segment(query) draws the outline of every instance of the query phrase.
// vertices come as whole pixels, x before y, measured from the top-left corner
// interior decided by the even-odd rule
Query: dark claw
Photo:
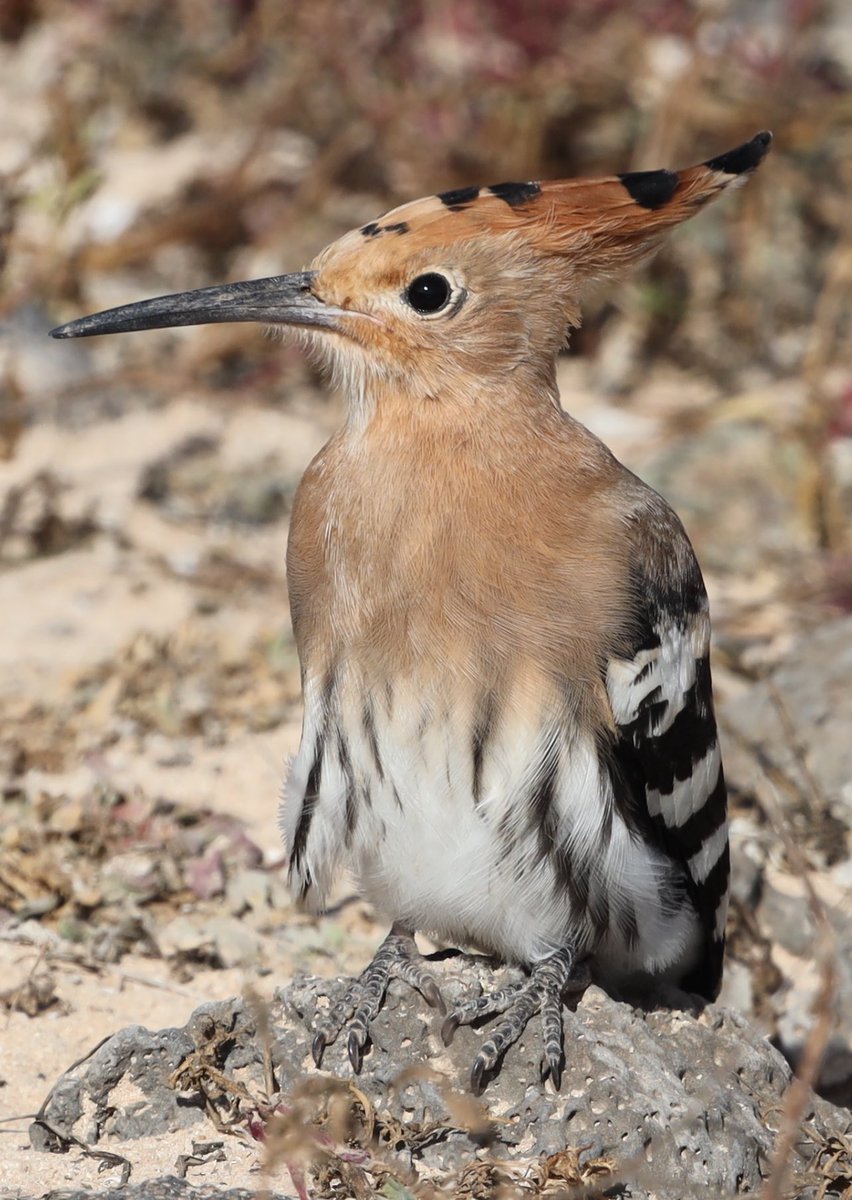
[[[446,1014],[446,1006],[440,991],[434,980],[431,979],[423,986],[422,993],[428,1004],[432,1007],[436,1009],[442,1014]]]
[[[488,1065],[481,1055],[478,1055],[474,1061],[471,1072],[470,1083],[472,1093],[477,1096],[482,1095],[484,1088],[484,1084],[483,1077],[488,1069]]]
[[[441,1029],[441,1037],[443,1044],[447,1047],[451,1045],[456,1031],[460,1023],[458,1016],[454,1013],[450,1013],[443,1022]]]
[[[312,1056],[317,1068],[321,1067],[322,1060],[325,1049],[327,1045],[327,1039],[324,1033],[318,1032],[314,1038],[312,1044]]]
[[[543,1057],[541,1061],[540,1072],[540,1077],[543,1084],[547,1081],[548,1077],[552,1080],[555,1092],[559,1092],[561,1086],[563,1066],[560,1060],[547,1057]]]
[[[564,1062],[564,1054],[549,1054],[545,1052],[540,1061],[540,1078],[543,1085],[549,1077],[552,1081],[556,1092],[560,1091]]]
[[[349,1036],[347,1050],[348,1048],[348,1056],[353,1070],[355,1074],[360,1074],[363,1062],[363,1044],[359,1039],[357,1031],[352,1030]]]

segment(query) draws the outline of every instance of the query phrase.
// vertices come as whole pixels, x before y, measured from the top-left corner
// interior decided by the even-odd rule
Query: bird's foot
[[[540,1067],[542,1083],[550,1076],[556,1089],[560,1087],[564,1062],[562,1008],[566,992],[582,993],[590,982],[589,971],[583,960],[578,960],[572,951],[564,948],[537,964],[532,970],[528,980],[469,1000],[456,1007],[446,1018],[441,1031],[444,1044],[449,1045],[459,1025],[470,1024],[485,1016],[505,1013],[504,1018],[494,1027],[475,1058],[471,1072],[471,1090],[477,1095],[482,1093],[486,1076],[494,1069],[507,1049],[519,1039],[532,1017],[539,1012],[541,1016],[543,1054]]]
[[[446,1008],[438,986],[417,949],[412,932],[395,923],[369,965],[318,1025],[311,1045],[315,1064],[320,1068],[325,1047],[334,1042],[347,1025],[349,1030],[347,1046],[349,1060],[356,1075],[361,1071],[364,1049],[369,1037],[371,1023],[378,1013],[391,978],[399,978],[420,992],[429,1005],[444,1013]]]

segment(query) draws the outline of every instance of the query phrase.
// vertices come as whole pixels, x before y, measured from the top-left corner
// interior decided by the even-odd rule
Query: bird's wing
[[[627,649],[607,662],[605,680],[616,732],[606,754],[615,791],[631,806],[638,826],[684,870],[687,893],[695,906],[704,934],[704,952],[694,970],[682,981],[686,989],[714,999],[720,987],[729,883],[729,862],[726,792],[713,707],[709,658],[710,628],[706,595],[701,574],[685,533],[669,511],[663,524],[644,528],[635,551],[631,577],[632,619]]]

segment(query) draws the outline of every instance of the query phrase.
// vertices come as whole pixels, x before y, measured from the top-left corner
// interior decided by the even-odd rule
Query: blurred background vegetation
[[[796,545],[829,556],[827,588],[844,609],[852,597],[849,520],[852,491],[852,364],[849,296],[852,282],[852,10],[845,0],[543,0],[408,0],[387,4],[330,0],[4,0],[0,3],[2,308],[5,327],[34,333],[86,311],[156,293],[300,268],[331,238],[407,198],[471,182],[566,176],[687,164],[723,151],[768,126],[777,136],[772,158],[745,191],[684,229],[639,278],[593,302],[568,352],[589,362],[595,387],[625,399],[662,360],[730,393],[750,393],[753,420],[769,419],[782,439],[766,469],[793,475]],[[71,420],[96,398],[115,407],[130,386],[136,403],[160,403],[191,379],[237,397],[284,403],[294,378],[308,370],[296,350],[282,351],[255,328],[237,327],[159,338],[155,365],[146,339],[91,347],[84,365],[41,346],[34,367],[12,337],[0,340],[0,447],[9,456],[25,423],[61,402],[62,419]],[[791,378],[802,384],[779,418],[761,388]]]

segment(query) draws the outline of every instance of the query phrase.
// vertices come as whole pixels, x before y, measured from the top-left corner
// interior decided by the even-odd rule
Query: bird
[[[352,869],[364,896],[391,925],[371,964],[320,1019],[312,1039],[315,1062],[344,1033],[352,1068],[360,1072],[374,1021],[393,977],[417,990],[442,1016],[445,1043],[460,1025],[494,1018],[471,1066],[470,1087],[479,1094],[534,1016],[540,1017],[541,1079],[559,1088],[564,1067],[563,1004],[593,981],[613,991],[673,986],[711,1002],[721,985],[730,871],[726,790],[713,705],[707,594],[693,548],[674,509],[561,406],[555,367],[589,283],[619,275],[652,252],[667,233],[760,165],[773,139],[768,131],[690,169],[636,171],[598,178],[459,187],[403,205],[332,242],[305,271],[155,298],[84,317],[51,331],[58,338],[231,321],[259,322],[297,331],[326,365],[346,399],[346,420],[306,469],[294,499],[287,551],[288,591],[304,699],[301,744],[289,767],[279,814],[297,901],[320,912],[341,867]],[[419,953],[416,932],[523,968],[518,982],[468,996],[447,1013],[433,963]]]

